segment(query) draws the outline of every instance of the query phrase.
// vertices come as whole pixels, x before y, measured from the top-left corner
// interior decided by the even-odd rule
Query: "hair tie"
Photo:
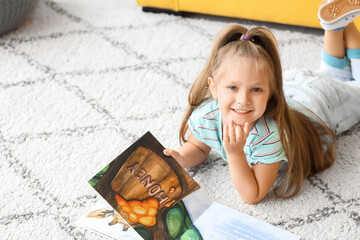
[[[253,38],[245,35],[242,35],[240,39],[241,40],[245,40],[243,39],[250,41],[254,42],[253,41]]]

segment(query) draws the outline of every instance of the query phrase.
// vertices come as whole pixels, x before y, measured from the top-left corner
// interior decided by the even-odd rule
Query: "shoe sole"
[[[360,11],[360,0],[346,0],[348,1],[340,0],[335,0],[333,1],[328,3],[321,7],[320,11],[319,12],[319,18],[324,22],[330,22],[337,21],[338,19],[355,11]]]
[[[318,17],[320,21],[320,25],[326,30],[330,30],[338,28],[345,27],[349,23],[353,21],[359,15],[360,11],[360,0],[335,0],[328,3],[321,7],[318,14]]]

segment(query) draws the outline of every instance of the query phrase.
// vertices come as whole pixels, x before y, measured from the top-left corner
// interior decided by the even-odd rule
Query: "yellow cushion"
[[[193,12],[214,15],[247,19],[261,21],[271,22],[317,28],[321,28],[317,15],[320,0],[315,1],[313,0],[137,0],[137,5],[145,7],[151,7],[167,9],[178,11]],[[355,20],[355,23],[359,28],[360,24],[360,18]]]

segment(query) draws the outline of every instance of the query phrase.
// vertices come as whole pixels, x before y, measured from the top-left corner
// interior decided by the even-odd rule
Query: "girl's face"
[[[267,103],[271,95],[269,84],[269,73],[265,70],[257,70],[255,61],[251,58],[247,57],[227,57],[221,64],[215,73],[213,78],[209,77],[208,81],[213,97],[218,100],[219,109],[222,114],[222,122],[225,123],[232,121],[237,125],[243,126],[245,122],[249,122],[252,129],[255,126],[256,122],[264,113],[266,109]]]

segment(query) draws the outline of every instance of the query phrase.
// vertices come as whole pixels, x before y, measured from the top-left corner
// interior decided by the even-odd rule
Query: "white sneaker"
[[[318,17],[320,21],[320,25],[322,26],[324,30],[331,30],[340,29],[346,27],[350,22],[354,21],[357,16],[360,15],[360,0],[324,0],[320,5],[318,13]]]

